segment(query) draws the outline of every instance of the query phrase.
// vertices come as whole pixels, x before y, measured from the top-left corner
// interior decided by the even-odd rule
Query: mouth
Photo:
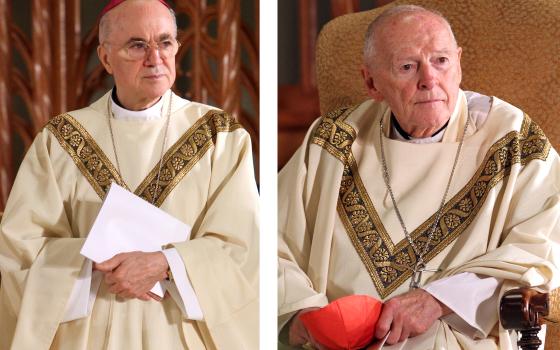
[[[444,102],[444,100],[440,99],[429,99],[431,100],[419,101],[415,103],[421,105],[431,104],[439,102]]]
[[[152,80],[155,80],[163,78],[166,75],[162,74],[154,74],[150,75],[144,76],[144,78]]]

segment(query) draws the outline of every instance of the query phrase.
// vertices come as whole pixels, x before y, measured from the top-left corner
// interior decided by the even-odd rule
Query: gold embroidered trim
[[[218,132],[229,132],[242,127],[235,119],[222,111],[210,110],[191,127],[185,133],[165,154],[157,194],[153,194],[156,186],[158,166],[153,168],[134,193],[151,203],[154,195],[156,196],[155,206],[160,206],[171,191],[213,145]],[[51,119],[46,126],[56,137],[62,148],[66,150],[82,173],[100,197],[104,198],[112,181],[128,189],[117,170],[87,131],[70,114],[63,114]]]
[[[47,123],[45,127],[52,132],[59,142],[62,148],[65,149],[81,172],[91,185],[97,194],[103,199],[113,181],[123,187],[128,189],[117,170],[87,131],[70,114],[62,114],[53,118]]]
[[[391,240],[382,223],[369,197],[358,172],[358,167],[351,152],[352,140],[348,138],[344,142],[347,152],[338,157],[344,164],[344,168],[337,206],[337,211],[352,242],[367,270],[381,298],[385,298],[409,278],[412,272],[408,267],[416,264],[416,256],[405,238],[395,245]],[[492,188],[510,173],[512,165],[517,163],[524,165],[535,159],[546,160],[551,147],[550,143],[540,128],[525,114],[520,132],[512,131],[498,141],[491,147],[474,175],[464,188],[445,204],[442,216],[424,259],[427,263],[455,240],[475,218]],[[429,231],[433,224],[436,214],[433,215],[410,234],[420,250],[424,249]],[[329,125],[337,125],[337,119]],[[331,130],[330,135],[339,132]]]
[[[347,163],[347,158],[351,153],[351,146],[356,136],[355,130],[349,125],[343,122],[359,105],[349,107],[346,107],[329,112],[323,117],[317,128],[314,132],[311,142],[324,148],[328,152],[337,158],[343,163]]]
[[[159,192],[154,195],[157,179],[157,166],[153,168],[146,178],[138,187],[135,193],[150,202],[156,195],[155,205],[160,206],[168,195],[181,180],[203,156],[210,147],[214,144],[216,136],[218,132],[229,132],[242,127],[235,119],[223,111],[215,110],[210,110],[201,118],[165,153],[159,182],[157,187]]]

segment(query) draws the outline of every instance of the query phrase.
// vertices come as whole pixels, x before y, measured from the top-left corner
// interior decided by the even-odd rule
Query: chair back
[[[3,213],[1,210],[0,212],[0,224],[2,220],[2,218]],[[0,273],[0,286],[1,284],[1,271]]]
[[[362,102],[368,98],[361,74],[363,40],[368,24],[385,9],[400,4],[415,4],[442,12],[451,24],[459,45],[463,48],[462,61],[463,74],[462,89],[496,96],[522,109],[544,129],[556,150],[560,145],[560,129],[555,121],[560,115],[560,68],[558,64],[560,55],[560,2],[556,0],[499,0],[493,1],[481,0],[459,1],[437,0],[419,0],[407,1],[397,0],[390,4],[373,10],[345,15],[334,19],[323,28],[318,39],[316,56],[318,88],[322,114],[339,107]]]

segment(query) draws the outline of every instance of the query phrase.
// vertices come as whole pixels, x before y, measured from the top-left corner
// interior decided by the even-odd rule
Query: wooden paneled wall
[[[86,106],[112,86],[111,80],[95,57],[98,43],[97,15],[107,1],[92,2],[87,0],[0,0],[0,212],[3,209],[23,153],[28,147],[36,134],[50,118],[60,113]],[[258,164],[259,56],[258,48],[259,36],[259,0],[174,0],[169,2],[177,14],[181,47],[177,57],[177,79],[173,91],[189,99],[217,106],[236,116],[252,136],[255,164]],[[26,26],[16,22],[13,17],[25,18]],[[89,18],[90,26],[81,24],[84,18]],[[26,13],[13,13],[16,6],[18,10],[24,9]],[[98,6],[91,14],[91,6]]]
[[[318,20],[318,12],[327,8],[331,19],[346,14],[382,6],[393,0],[332,0],[328,1],[308,0],[299,0],[297,8],[298,13],[293,16],[297,16],[298,36],[292,39],[298,43],[299,55],[293,55],[292,59],[299,62],[299,81],[295,84],[279,84],[278,96],[278,164],[279,170],[287,162],[301,143],[307,130],[313,121],[320,116],[319,103],[315,72],[315,46],[318,33],[321,26]],[[291,21],[279,18],[279,31],[283,31],[283,26]],[[280,0],[278,6],[284,6]]]

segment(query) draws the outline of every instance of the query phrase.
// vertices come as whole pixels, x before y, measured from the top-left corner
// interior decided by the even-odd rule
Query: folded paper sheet
[[[190,235],[191,227],[118,185],[113,183],[110,188],[86,241],[81,250],[82,255],[94,261],[99,263],[109,259],[118,253],[136,251],[150,252],[161,251],[164,245],[175,242],[181,242],[187,240]],[[162,297],[165,291],[162,285],[158,282],[151,291]]]

